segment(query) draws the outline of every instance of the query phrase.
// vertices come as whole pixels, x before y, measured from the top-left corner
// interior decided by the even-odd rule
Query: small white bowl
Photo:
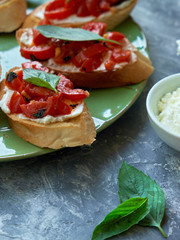
[[[176,134],[176,133],[166,128],[158,119],[158,113],[159,115],[158,107],[158,103],[161,98],[167,93],[169,92],[173,92],[175,90],[179,87],[180,87],[180,73],[172,75],[171,75],[162,79],[153,86],[149,92],[146,101],[146,106],[150,122],[152,126],[160,138],[167,144],[171,147],[179,151],[180,151],[180,134]]]

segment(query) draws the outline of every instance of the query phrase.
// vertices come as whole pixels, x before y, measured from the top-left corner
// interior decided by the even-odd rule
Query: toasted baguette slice
[[[26,16],[26,11],[27,5],[26,0],[4,0],[0,1],[0,32],[11,32],[15,30],[19,27],[20,27],[24,20]]]
[[[128,0],[124,2],[111,8],[113,9],[112,10],[104,13],[97,17],[92,16],[84,17],[78,17],[74,15],[68,18],[59,21],[51,21],[51,24],[54,25],[64,27],[80,27],[87,23],[88,22],[92,21],[97,22],[103,22],[107,23],[107,30],[112,29],[119,24],[125,20],[133,9],[137,2],[137,0]],[[28,15],[24,22],[23,27],[24,28],[29,28],[37,26],[42,19],[44,10],[49,1],[38,7]]]
[[[67,77],[72,81],[75,87],[92,88],[105,88],[122,86],[126,85],[135,84],[140,82],[148,78],[152,73],[154,69],[150,59],[144,55],[137,49],[126,39],[126,46],[125,48],[130,50],[132,54],[130,63],[126,62],[116,64],[113,70],[106,70],[104,63],[109,57],[108,52],[105,56],[103,62],[100,67],[90,72],[83,72],[77,67],[71,63],[57,64],[53,59],[49,59],[45,61],[41,61],[42,64],[52,70],[56,73],[60,72]],[[22,36],[26,35],[25,39],[32,38],[32,32],[31,28],[24,28],[26,29],[20,28],[16,33],[16,37],[20,47],[28,46],[28,44],[26,45],[26,41],[21,41]]]
[[[91,145],[95,140],[96,133],[96,129],[92,118],[87,107],[84,102],[84,107],[82,112],[78,117],[71,118],[62,122],[57,122],[48,124],[44,124],[32,121],[28,119],[23,119],[19,117],[19,114],[7,114],[9,122],[12,128],[17,135],[23,139],[35,145],[43,148],[47,148],[58,149],[66,147],[73,147],[83,145]],[[1,100],[5,92],[5,79],[0,84],[0,98]]]

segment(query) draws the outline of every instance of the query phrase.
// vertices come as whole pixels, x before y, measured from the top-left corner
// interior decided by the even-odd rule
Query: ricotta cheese
[[[27,31],[23,32],[20,38],[20,42],[28,47],[32,45],[33,43],[33,33],[31,29],[30,29]]]
[[[48,115],[42,118],[36,119],[32,119],[27,117],[23,114],[17,114],[18,117],[22,119],[30,120],[36,122],[44,124],[48,124],[56,122],[61,122],[69,119],[72,118],[79,116],[82,112],[83,111],[84,103],[82,103],[73,108],[71,114],[63,115],[55,117]],[[4,113],[5,112],[6,114],[10,114],[10,110],[7,105],[10,100],[12,95],[14,92],[15,91],[8,89],[6,86],[5,88],[5,93],[0,101],[0,107]]]
[[[158,108],[159,112],[158,119],[166,128],[178,134],[180,134],[180,87],[171,93],[168,93],[163,96],[158,103]]]
[[[11,113],[10,112],[10,110],[8,106],[7,105],[9,101],[10,100],[12,95],[14,92],[15,91],[8,89],[6,86],[4,90],[5,92],[5,93],[0,101],[0,107],[4,113],[5,112],[7,114]]]

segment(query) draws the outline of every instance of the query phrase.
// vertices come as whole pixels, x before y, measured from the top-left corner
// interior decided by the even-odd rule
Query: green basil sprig
[[[54,91],[57,92],[56,87],[60,79],[60,77],[56,75],[47,73],[46,72],[34,69],[27,68],[23,70],[23,80],[24,80],[29,83],[33,84],[37,86],[44,87]]]
[[[44,36],[48,38],[52,38],[64,40],[69,41],[88,41],[92,40],[101,41],[106,41],[118,44],[119,45],[121,45],[122,44],[118,42],[113,40],[104,38],[101,36],[93,32],[79,28],[65,28],[56,26],[48,25],[41,25],[36,27],[36,29]]]
[[[138,224],[145,226],[152,226],[156,227],[160,230],[164,237],[168,237],[164,231],[161,227],[161,222],[164,215],[165,205],[165,199],[164,194],[162,190],[158,184],[148,176],[146,175],[141,171],[130,165],[124,161],[120,169],[119,174],[118,180],[119,184],[119,194],[120,204],[129,198],[138,197],[148,197],[148,202],[151,206],[151,208],[150,213]]]
[[[113,236],[121,233],[127,230],[132,226],[137,223],[141,220],[148,214],[150,210],[150,206],[147,203],[147,198],[132,198],[128,200],[127,200],[121,204],[115,209],[107,215],[103,221],[96,227],[93,233],[92,240],[103,240]]]
[[[164,215],[165,205],[165,199],[164,194],[162,190],[158,184],[148,176],[134,167],[123,161],[122,165],[119,171],[118,181],[119,183],[119,193],[120,205],[106,216],[104,220],[95,228],[93,233],[92,240],[103,240],[113,236],[121,233],[127,230],[132,226],[136,224],[146,226],[150,226],[157,227],[165,238],[167,236],[161,226],[162,219]]]

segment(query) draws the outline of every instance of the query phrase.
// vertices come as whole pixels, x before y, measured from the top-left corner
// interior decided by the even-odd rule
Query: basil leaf
[[[93,32],[79,28],[65,28],[56,26],[48,25],[41,25],[36,27],[36,29],[44,36],[48,38],[52,38],[64,40],[69,41],[84,41],[97,40],[106,41],[118,44],[119,45],[121,45],[122,44],[118,42],[113,40],[104,38],[101,36]]]
[[[104,219],[95,229],[93,233],[92,240],[101,240],[106,239],[113,236],[121,233],[127,230],[132,226],[136,224],[141,220],[148,214],[150,210],[150,206],[147,203],[147,198],[132,198],[128,200],[127,200],[121,204],[115,209],[107,215]]]
[[[56,75],[47,73],[46,72],[34,69],[27,68],[23,70],[23,80],[24,80],[29,83],[33,84],[37,86],[44,87],[54,91],[57,92],[56,87],[60,79],[60,77]]]
[[[119,186],[119,194],[120,204],[129,198],[140,197],[144,198],[148,196],[148,202],[151,206],[151,208],[150,213],[138,224],[145,226],[152,226],[156,227],[160,230],[164,237],[168,237],[160,225],[164,215],[165,205],[165,199],[164,194],[162,190],[159,185],[148,176],[134,167],[123,161],[122,165],[120,169],[118,178]]]

